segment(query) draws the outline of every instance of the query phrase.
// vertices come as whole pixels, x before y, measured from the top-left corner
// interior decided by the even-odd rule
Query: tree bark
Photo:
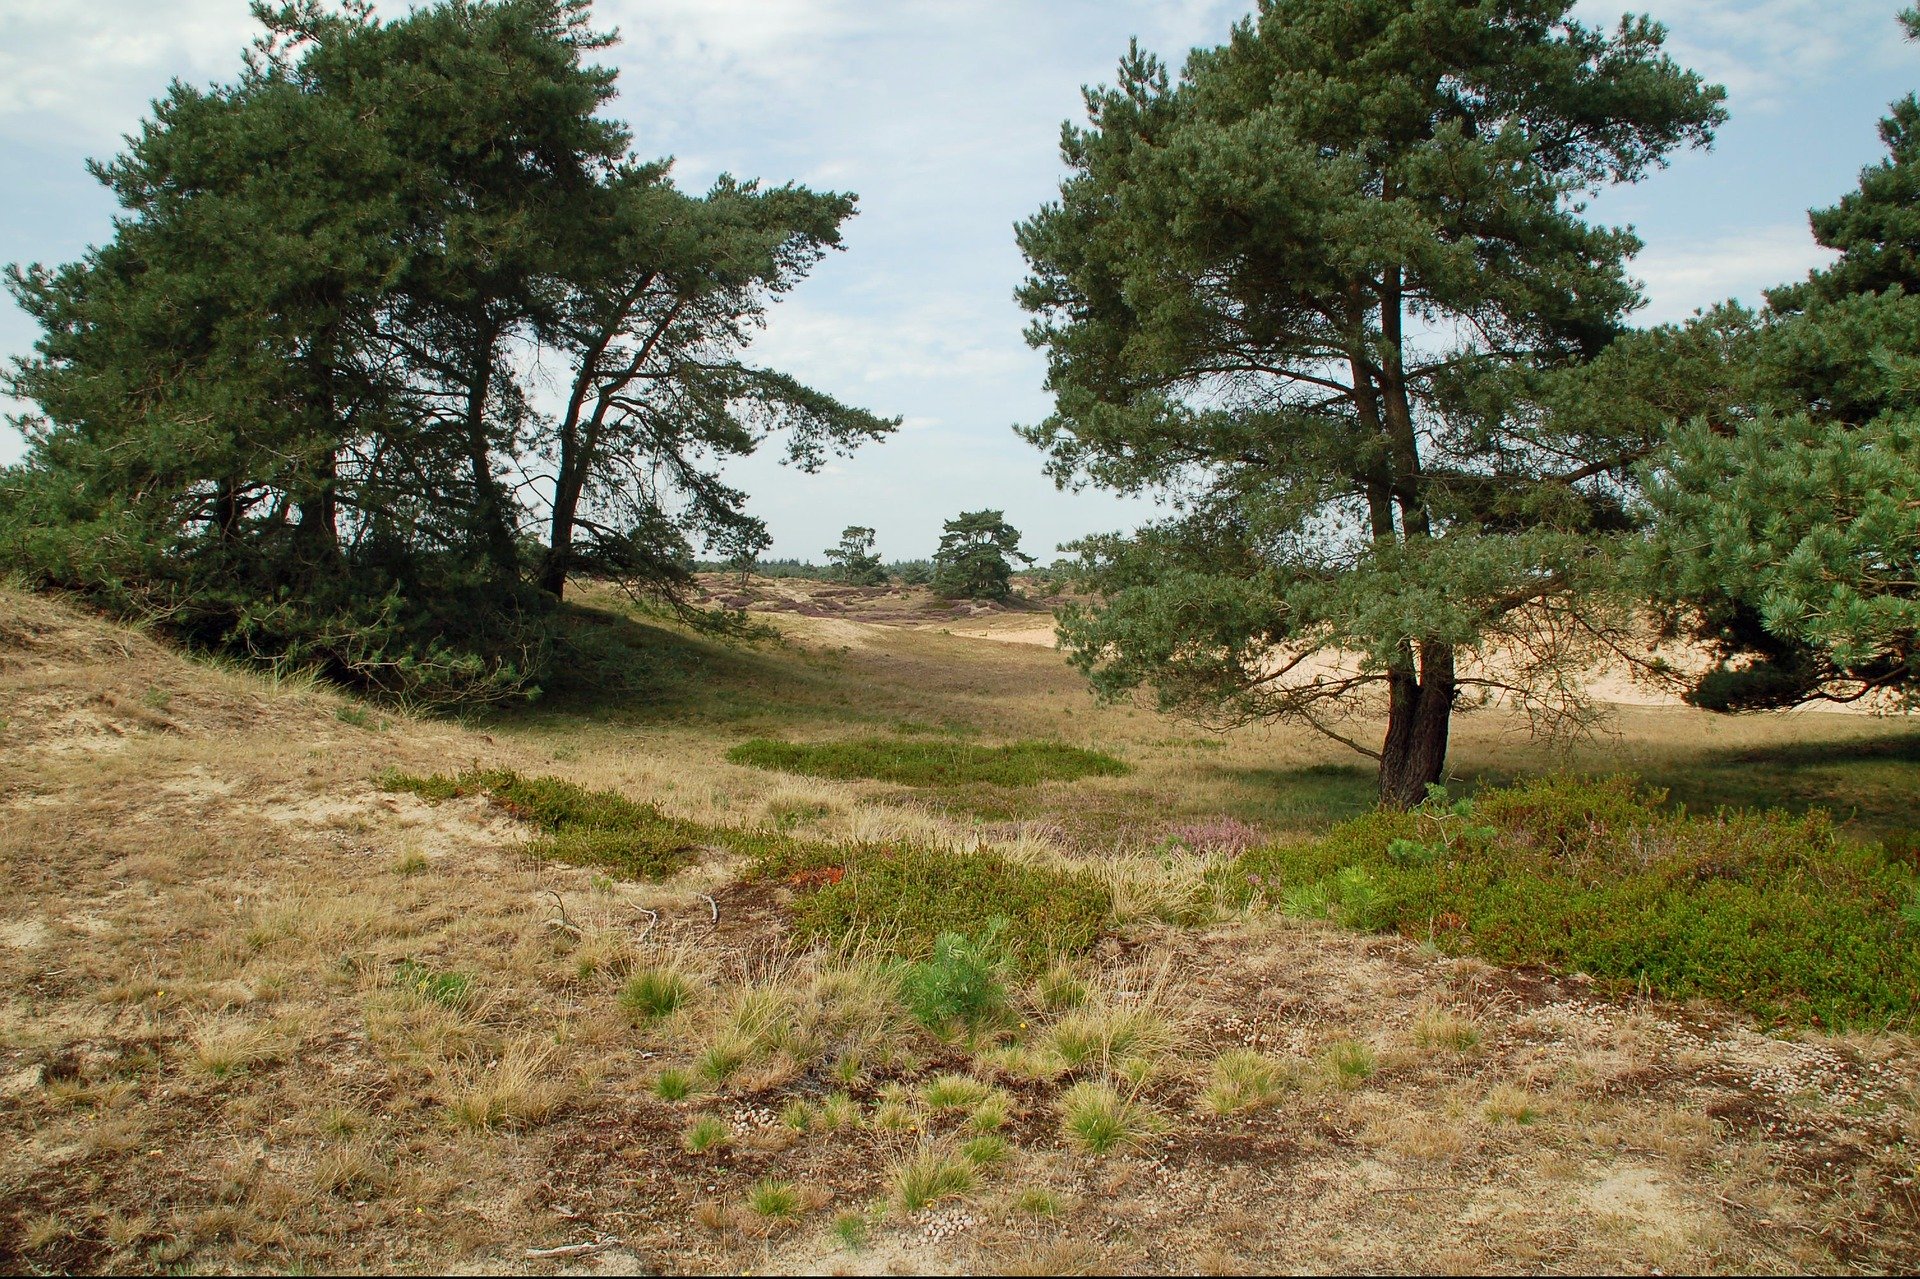
[[[1420,647],[1417,675],[1409,652],[1406,669],[1396,669],[1390,676],[1389,724],[1381,758],[1379,777],[1381,806],[1407,809],[1427,798],[1427,787],[1443,779],[1449,740],[1451,708],[1456,695],[1454,652],[1450,646],[1428,643]]]
[[[542,568],[539,587],[559,599],[563,598],[567,573],[571,566],[573,537],[581,486],[569,478],[574,465],[573,448],[563,445],[550,524],[549,546]]]
[[[518,552],[507,516],[507,502],[491,470],[491,443],[487,437],[486,405],[492,374],[496,336],[489,329],[483,341],[476,343],[469,372],[468,400],[464,423],[472,483],[475,491],[475,516],[485,554],[497,577],[509,581],[519,576]]]

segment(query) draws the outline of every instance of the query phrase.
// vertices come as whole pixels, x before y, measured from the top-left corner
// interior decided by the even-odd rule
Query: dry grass
[[[0,1011],[0,1259],[16,1270],[519,1270],[527,1249],[602,1236],[685,1269],[1075,1269],[1896,1269],[1916,1246],[1909,1154],[1920,1137],[1919,1055],[1908,1036],[1772,1038],[1715,1011],[1608,1002],[1589,989],[1447,960],[1407,943],[1222,911],[1204,877],[1213,855],[1162,849],[1169,830],[1232,815],[1271,834],[1317,826],[1346,781],[1321,742],[1253,731],[1206,738],[1133,707],[1096,707],[1055,656],[1037,647],[796,617],[787,649],[703,658],[718,678],[586,715],[562,700],[474,728],[397,716],[378,734],[338,717],[342,699],[311,683],[208,666],[48,601],[0,593]],[[524,857],[525,829],[480,800],[431,806],[370,786],[381,767],[430,773],[474,761],[616,790],[695,822],[777,825],[816,840],[912,841],[1101,866],[1124,920],[1118,939],[1016,993],[1019,1024],[973,1042],[934,1042],[905,1013],[888,969],[857,954],[793,953],[784,936],[784,886],[742,883],[739,863],[709,855],[665,885],[627,884]],[[960,725],[986,741],[1042,737],[1114,750],[1136,768],[1132,777],[927,797],[868,783],[809,783],[725,764],[741,728],[802,739],[884,732],[897,721]],[[1840,717],[1726,721],[1651,708],[1622,714],[1611,758],[1654,765],[1699,751],[1767,751],[1811,740],[1870,746],[1899,728]],[[1457,758],[1468,771],[1515,757],[1493,713],[1461,720]],[[620,1000],[642,972],[679,974],[685,998]],[[1068,1110],[1119,1124],[1103,1155],[1063,1125]],[[702,1122],[723,1140],[689,1154],[682,1132]],[[832,1234],[830,1204],[864,1224]],[[1260,1169],[1284,1169],[1280,1197]]]
[[[545,1121],[564,1100],[567,1090],[552,1075],[555,1050],[524,1040],[509,1046],[501,1056],[484,1062],[468,1059],[446,1069],[440,1082],[443,1101],[452,1122],[466,1129],[523,1129]]]
[[[923,1146],[896,1164],[889,1175],[894,1203],[903,1211],[915,1212],[945,1199],[969,1194],[979,1183],[979,1174],[974,1164],[953,1150],[940,1146]]]

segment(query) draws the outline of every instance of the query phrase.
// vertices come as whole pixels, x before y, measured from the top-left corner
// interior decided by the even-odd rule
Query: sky
[[[857,193],[860,210],[838,252],[776,307],[750,358],[904,423],[895,436],[808,476],[773,461],[773,448],[728,470],[774,538],[769,556],[819,559],[847,524],[872,526],[887,559],[930,556],[944,520],[965,509],[1000,508],[1043,562],[1065,540],[1133,526],[1153,513],[1149,504],[1098,492],[1061,494],[1042,472],[1042,456],[1011,430],[1049,412],[1043,355],[1028,348],[1013,291],[1025,273],[1011,228],[1058,192],[1060,122],[1081,116],[1080,86],[1109,81],[1130,36],[1177,65],[1189,47],[1219,43],[1252,0],[597,0],[595,20],[623,37],[598,59],[619,68],[621,95],[608,112],[630,125],[638,154],[675,157],[678,181],[700,191],[719,173]],[[1649,298],[1642,322],[1671,321],[1730,296],[1757,303],[1761,291],[1827,260],[1807,231],[1806,208],[1833,203],[1883,151],[1875,126],[1890,101],[1920,87],[1920,47],[1900,40],[1894,0],[1580,0],[1577,16],[1610,27],[1627,7],[1667,24],[1673,56],[1727,89],[1730,117],[1710,151],[1687,152],[1637,186],[1604,192],[1590,207],[1596,221],[1632,225],[1647,245],[1632,267]],[[244,0],[0,0],[0,261],[62,263],[111,236],[112,200],[85,171],[86,159],[111,157],[173,77],[199,84],[232,80],[254,29]],[[0,299],[0,359],[28,353],[36,330],[11,303]],[[19,434],[0,426],[0,463],[20,456]]]

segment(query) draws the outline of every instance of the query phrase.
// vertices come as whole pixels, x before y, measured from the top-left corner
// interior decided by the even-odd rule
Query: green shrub
[[[870,738],[852,741],[821,743],[790,743],[757,738],[728,750],[728,762],[781,771],[845,780],[870,779],[919,786],[951,786],[982,783],[1016,787],[1054,780],[1075,780],[1089,776],[1123,776],[1132,770],[1123,761],[1104,753],[1046,741],[1025,741],[992,748],[955,740]]]
[[[1269,893],[1290,912],[1333,918],[1356,928],[1391,929],[1501,964],[1544,964],[1678,999],[1717,998],[1769,1019],[1837,1026],[1909,1020],[1920,1000],[1920,917],[1915,867],[1898,853],[1840,840],[1825,813],[1723,811],[1707,818],[1668,809],[1661,793],[1642,790],[1631,779],[1590,780],[1561,777],[1483,792],[1469,803],[1438,796],[1408,812],[1379,811],[1342,824],[1314,842],[1247,852],[1222,873],[1227,888],[1245,895]]]
[[[903,958],[921,959],[931,955],[939,935],[978,936],[995,917],[1006,920],[997,938],[1005,950],[1010,974],[1033,971],[1058,956],[1082,953],[1100,938],[1112,913],[1110,890],[1089,875],[1020,864],[989,852],[956,853],[907,846],[833,851],[786,850],[761,859],[761,873],[786,876],[836,860],[845,876],[798,897],[793,908],[799,940],[838,941],[858,936]]]

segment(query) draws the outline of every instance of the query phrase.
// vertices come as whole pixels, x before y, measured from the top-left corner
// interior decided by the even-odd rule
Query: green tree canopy
[[[1841,252],[1837,261],[1800,282],[1768,291],[1769,308],[1758,316],[1731,306],[1634,342],[1669,382],[1688,381],[1706,400],[1666,414],[1680,423],[1670,444],[1647,465],[1647,493],[1656,518],[1644,551],[1650,593],[1676,629],[1706,644],[1718,661],[1694,681],[1688,700],[1716,710],[1768,709],[1816,701],[1852,701],[1882,690],[1920,694],[1920,137],[1920,101],[1911,95],[1895,103],[1880,127],[1888,158],[1864,170],[1855,191],[1809,217],[1817,241]],[[1671,354],[1689,346],[1715,358],[1675,367]],[[1911,35],[1920,25],[1911,10],[1902,19]]]
[[[95,170],[124,207],[110,242],[64,268],[13,268],[12,291],[43,329],[35,357],[15,364],[9,389],[36,404],[26,461],[0,478],[0,531],[11,557],[36,578],[151,612],[203,641],[312,662],[392,688],[416,687],[439,671],[471,691],[524,687],[543,663],[544,617],[571,569],[608,571],[678,602],[694,539],[730,556],[762,549],[766,532],[717,477],[717,464],[784,434],[788,459],[808,468],[895,425],[742,359],[768,307],[838,243],[854,197],[722,178],[699,196],[675,188],[667,163],[636,160],[625,128],[599,113],[614,93],[614,73],[587,60],[611,41],[592,27],[586,0],[444,0],[383,23],[363,4],[337,11],[301,1],[254,10],[264,29],[235,83],[202,90],[175,83],[122,155]],[[564,368],[564,402],[544,403],[534,370]]]
[[[1118,84],[1086,93],[1088,124],[1064,129],[1062,194],[1017,231],[1032,271],[1019,299],[1035,316],[1029,340],[1047,350],[1055,414],[1024,433],[1047,452],[1055,479],[1162,495],[1174,511],[1136,534],[1081,543],[1082,571],[1102,603],[1064,612],[1061,627],[1071,656],[1109,695],[1151,684],[1165,707],[1215,720],[1296,717],[1379,759],[1383,801],[1409,804],[1442,775],[1452,708],[1462,687],[1497,682],[1534,709],[1579,708],[1568,664],[1596,619],[1579,611],[1606,573],[1594,547],[1622,522],[1618,477],[1659,439],[1657,426],[1554,412],[1544,375],[1602,351],[1639,298],[1622,271],[1636,239],[1581,218],[1581,193],[1636,178],[1679,146],[1708,142],[1723,95],[1667,58],[1660,26],[1628,18],[1610,35],[1569,19],[1570,0],[1267,0],[1220,47],[1193,51],[1178,79],[1136,45],[1120,63]],[[1365,689],[1384,689],[1389,725],[1377,750],[1339,727]],[[1460,670],[1462,651],[1507,659],[1499,679]]]
[[[1011,594],[1012,559],[1031,564],[1033,559],[1018,550],[1020,533],[1005,522],[1003,510],[982,510],[962,513],[944,524],[939,546],[933,558],[932,590],[947,598],[1006,600]]]
[[[843,530],[839,544],[824,552],[835,574],[843,581],[853,585],[870,586],[886,585],[888,577],[880,559],[874,552],[876,534],[874,529],[861,526],[850,526]]]

